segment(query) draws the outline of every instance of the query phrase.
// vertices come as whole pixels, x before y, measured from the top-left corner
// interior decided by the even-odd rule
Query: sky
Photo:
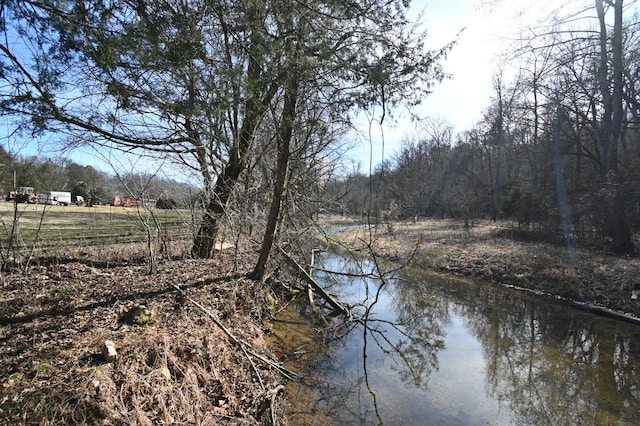
[[[499,54],[504,52],[508,38],[514,35],[523,22],[513,17],[516,13],[533,5],[558,4],[547,0],[413,0],[411,18],[417,19],[420,12],[425,13],[422,17],[428,32],[426,43],[430,49],[438,49],[457,38],[457,42],[442,65],[451,78],[439,83],[416,111],[421,117],[441,120],[451,124],[455,133],[470,129],[481,119],[483,110],[488,106],[492,90],[492,78],[500,67]],[[384,160],[391,159],[404,140],[416,134],[418,125],[410,121],[407,111],[399,110],[392,112],[393,120],[389,114],[382,125],[369,119],[379,116],[379,111],[374,111],[373,116],[363,117],[359,120],[359,132],[350,136],[355,145],[346,157],[351,165],[359,163],[362,171],[373,168]],[[71,159],[81,164],[99,165],[105,163],[105,158],[89,148],[71,153]],[[572,3],[580,3],[585,0],[563,0]],[[124,159],[126,163],[136,162],[136,159]],[[95,167],[108,172],[109,167]],[[132,168],[127,163],[124,168]]]
[[[444,71],[452,77],[436,85],[431,93],[416,110],[420,117],[444,121],[454,126],[454,134],[470,129],[481,120],[483,111],[489,104],[492,93],[492,78],[505,64],[501,57],[522,26],[537,21],[548,13],[538,9],[551,3],[557,6],[558,2],[544,0],[420,0],[414,0],[412,4],[413,16],[417,17],[420,10],[424,12],[423,18],[428,32],[427,45],[433,49],[443,46],[457,38],[457,42],[443,64]],[[407,113],[400,110],[395,112],[397,118],[395,122],[388,120],[381,127],[377,122],[369,128],[369,121],[363,119],[359,131],[368,137],[370,131],[371,139],[357,140],[348,157],[353,161],[360,163],[362,172],[374,167],[384,160],[389,160],[400,147],[403,141],[419,132],[419,126],[410,120]]]

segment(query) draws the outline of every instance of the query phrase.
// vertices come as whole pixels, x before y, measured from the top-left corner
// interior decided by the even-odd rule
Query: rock
[[[166,367],[162,367],[160,370],[161,375],[165,377],[167,380],[171,380],[171,374],[170,370]]]
[[[134,325],[145,325],[153,323],[156,319],[156,315],[144,305],[136,305],[124,314],[124,319],[127,324]]]
[[[114,342],[110,340],[107,340],[103,343],[102,348],[102,354],[106,362],[113,362],[117,359],[117,355],[116,348]]]

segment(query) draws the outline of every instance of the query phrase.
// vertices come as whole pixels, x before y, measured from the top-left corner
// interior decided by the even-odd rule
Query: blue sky
[[[494,46],[485,33],[487,14],[476,7],[482,0],[418,0],[413,2],[413,10],[416,18],[420,11],[425,10],[424,17],[429,34],[427,42],[431,48],[438,48],[452,41],[462,28],[467,27],[459,39],[459,44],[451,53],[446,64],[446,71],[453,74],[453,79],[440,84],[421,109],[421,115],[440,117],[455,124],[458,130],[463,130],[479,118],[479,113],[485,104],[492,66]],[[91,148],[83,148],[63,155],[69,155],[71,160],[84,165],[91,165],[101,170],[109,172],[112,167],[105,160],[105,155],[112,162],[136,163],[136,159],[117,158],[115,153],[99,155]],[[61,154],[52,149],[56,145],[51,138],[38,141],[26,137],[22,139],[14,139],[8,148],[23,155],[35,155],[56,158]],[[399,145],[399,141],[408,133],[411,127],[402,111],[394,111],[399,121],[398,126],[390,126],[391,122],[385,123],[385,136],[390,142],[388,154],[392,153]],[[380,128],[372,128],[374,163],[378,163],[382,157],[382,138]],[[365,164],[369,162],[368,143],[351,153],[354,159]],[[364,132],[368,139],[368,126],[364,125]],[[0,123],[1,127],[9,128],[9,123]],[[511,3],[523,0],[507,0]],[[22,146],[28,140],[28,147]]]
[[[450,123],[454,128],[454,134],[473,128],[481,120],[483,110],[488,106],[492,95],[492,79],[502,67],[508,82],[509,76],[515,75],[514,69],[504,57],[522,28],[548,22],[549,13],[564,4],[574,9],[582,6],[593,7],[594,0],[418,0],[413,2],[413,11],[417,17],[418,11],[424,11],[423,19],[429,34],[427,42],[430,48],[438,48],[455,39],[459,32],[457,43],[443,64],[445,72],[451,75],[450,79],[438,84],[417,110],[421,117],[441,120]],[[409,120],[407,114],[396,111],[398,119],[395,123],[389,120],[382,126],[374,125],[369,129],[367,121],[362,119],[361,132],[368,136],[370,129],[372,138],[358,141],[348,157],[360,163],[364,172],[369,170],[369,158],[373,161],[372,168],[384,160],[389,160],[400,147],[403,141],[419,132],[417,125]]]

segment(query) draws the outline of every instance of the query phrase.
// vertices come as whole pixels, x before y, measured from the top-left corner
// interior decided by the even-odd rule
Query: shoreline
[[[367,251],[383,259],[398,262],[416,262],[440,273],[478,279],[490,283],[525,290],[560,299],[572,306],[640,325],[640,300],[637,296],[640,289],[640,259],[617,257],[580,248],[568,248],[546,243],[522,241],[506,238],[505,225],[488,221],[478,221],[473,227],[465,228],[463,221],[447,219],[426,219],[415,222],[389,222],[378,225],[371,234],[368,229],[348,229],[332,235],[341,244],[353,249]]]

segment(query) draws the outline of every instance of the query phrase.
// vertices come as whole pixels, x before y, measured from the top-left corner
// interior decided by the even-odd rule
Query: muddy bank
[[[548,294],[596,307],[600,307],[640,319],[640,259],[620,258],[580,248],[570,248],[536,242],[517,241],[511,238],[508,225],[485,221],[468,228],[461,221],[447,220],[424,220],[413,223],[390,223],[378,225],[373,231],[365,229],[349,230],[335,235],[347,247],[374,253],[382,258],[398,261],[407,261],[427,265],[444,273],[475,277],[493,283],[518,287]]]

